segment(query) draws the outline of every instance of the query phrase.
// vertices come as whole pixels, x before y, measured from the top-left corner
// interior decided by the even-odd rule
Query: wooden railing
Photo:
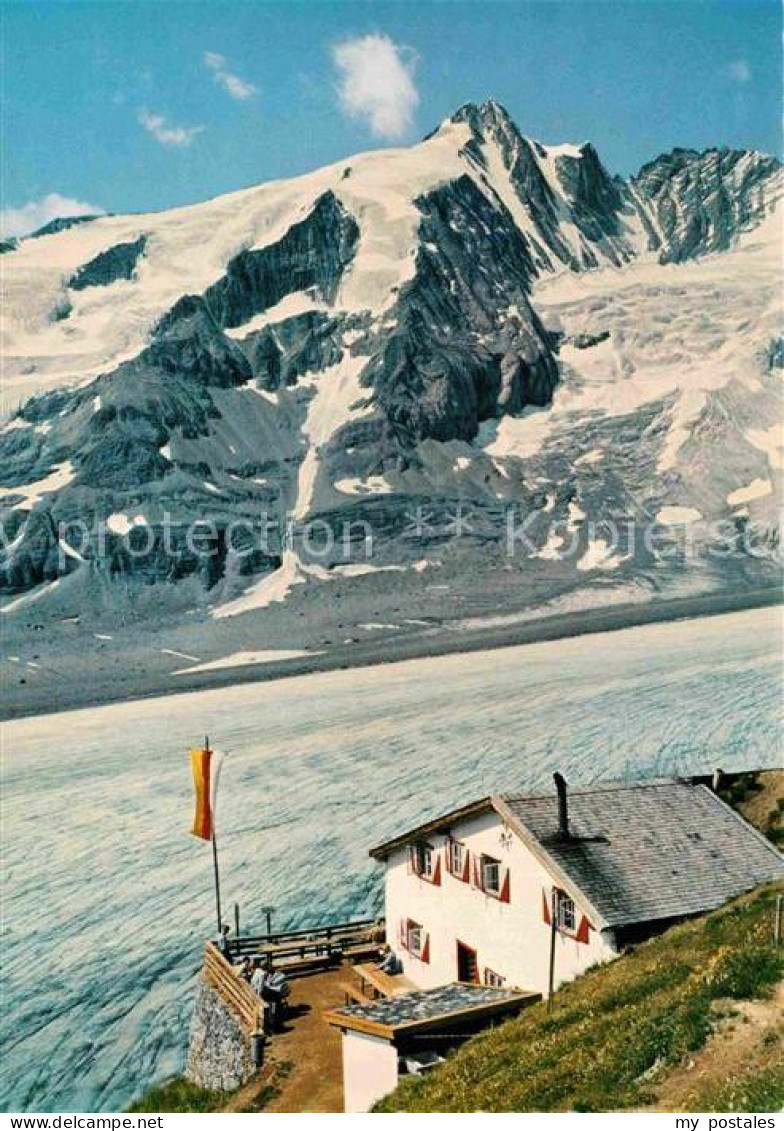
[[[208,942],[205,948],[203,972],[205,980],[219,995],[236,1016],[249,1038],[263,1031],[264,1009],[263,1002],[246,981],[238,975],[232,966],[213,943]]]
[[[276,959],[322,953],[326,955],[337,953],[368,942],[377,937],[379,942],[383,941],[384,919],[366,919],[351,922],[347,922],[258,936],[245,936],[227,939],[229,952],[235,960],[246,957],[270,957]]]

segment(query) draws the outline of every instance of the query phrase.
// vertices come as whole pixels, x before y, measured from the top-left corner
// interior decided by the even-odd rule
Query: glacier
[[[6,1038],[0,1102],[6,1111],[118,1111],[150,1086],[182,1069],[200,949],[214,930],[210,848],[189,836],[191,794],[187,750],[207,731],[214,746],[227,750],[219,802],[219,842],[225,915],[238,901],[245,930],[263,931],[262,904],[273,904],[278,929],[378,913],[382,874],[366,855],[370,846],[392,833],[492,790],[546,786],[555,768],[575,784],[610,778],[650,777],[780,765],[780,612],[763,609],[481,653],[448,656],[38,717],[3,724],[4,854],[3,988]]]

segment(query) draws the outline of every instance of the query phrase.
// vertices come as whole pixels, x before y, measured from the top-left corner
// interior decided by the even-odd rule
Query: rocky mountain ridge
[[[777,160],[748,152],[676,150],[651,162],[627,182],[608,173],[592,145],[546,147],[523,136],[499,104],[465,105],[418,146],[358,156],[292,182],[280,182],[159,215],[101,218],[58,224],[6,253],[5,392],[22,402],[0,432],[0,500],[5,541],[0,562],[0,590],[14,598],[78,572],[147,583],[196,579],[204,602],[232,604],[254,574],[262,577],[245,609],[286,594],[289,583],[318,576],[290,525],[318,519],[331,530],[356,520],[373,528],[375,562],[382,567],[434,559],[454,507],[465,508],[477,540],[499,550],[510,506],[536,518],[528,568],[588,572],[603,568],[655,569],[655,554],[634,550],[602,555],[600,540],[579,534],[587,518],[644,516],[651,521],[667,507],[738,520],[729,489],[770,506],[776,357],[770,258],[782,174]],[[729,290],[718,303],[712,336],[724,380],[681,378],[705,347],[706,304],[695,297],[722,257],[748,254],[760,276],[744,326]],[[717,486],[708,508],[687,505],[689,467],[679,466],[697,437],[698,452],[689,456]],[[690,282],[670,275],[677,264],[693,275],[695,302],[684,327],[677,302],[656,306],[656,295]],[[430,534],[413,546],[406,536],[412,505],[428,507]],[[227,536],[237,521],[273,531],[260,545]],[[210,520],[210,554],[195,551],[188,530]],[[103,545],[65,534],[69,526],[103,530]],[[778,538],[765,509],[762,541],[769,552]],[[576,532],[579,552],[566,564],[562,542]],[[320,569],[351,564],[316,549]],[[645,335],[656,340],[657,357],[638,356]],[[712,462],[718,434],[724,434],[724,465]],[[618,305],[637,286],[637,311]],[[760,253],[756,233],[769,233]]]

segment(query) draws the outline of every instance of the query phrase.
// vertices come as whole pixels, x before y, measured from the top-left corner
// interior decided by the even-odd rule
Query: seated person
[[[394,975],[402,973],[402,963],[392,950],[390,946],[386,945],[383,949],[378,964],[378,969],[382,972],[390,975]]]
[[[266,971],[259,959],[254,959],[251,965],[251,972],[250,983],[253,990],[257,993],[259,997],[263,997],[264,983],[265,985]]]

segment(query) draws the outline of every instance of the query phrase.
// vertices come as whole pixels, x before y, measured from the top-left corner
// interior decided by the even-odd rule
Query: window
[[[463,879],[466,859],[466,852],[465,845],[458,841],[451,840],[448,847],[449,857],[450,872],[459,878]]]
[[[412,846],[411,853],[411,859],[413,871],[417,874],[425,878],[431,878],[433,874],[435,853],[432,845],[424,842],[420,842]]]
[[[457,979],[460,982],[471,983],[479,983],[479,966],[476,950],[457,940],[456,946],[457,958]]]
[[[560,929],[569,932],[574,932],[576,928],[576,912],[573,900],[562,892],[558,893],[557,907],[558,913],[557,925]]]
[[[485,892],[491,895],[499,896],[501,891],[501,865],[500,861],[488,856],[483,855],[481,859],[481,873],[482,887]]]
[[[409,952],[415,956],[421,956],[424,948],[425,933],[421,924],[409,919],[406,925],[406,946]]]
[[[504,986],[505,980],[503,977],[492,970],[486,967],[484,973],[484,984],[488,986],[499,988]]]

